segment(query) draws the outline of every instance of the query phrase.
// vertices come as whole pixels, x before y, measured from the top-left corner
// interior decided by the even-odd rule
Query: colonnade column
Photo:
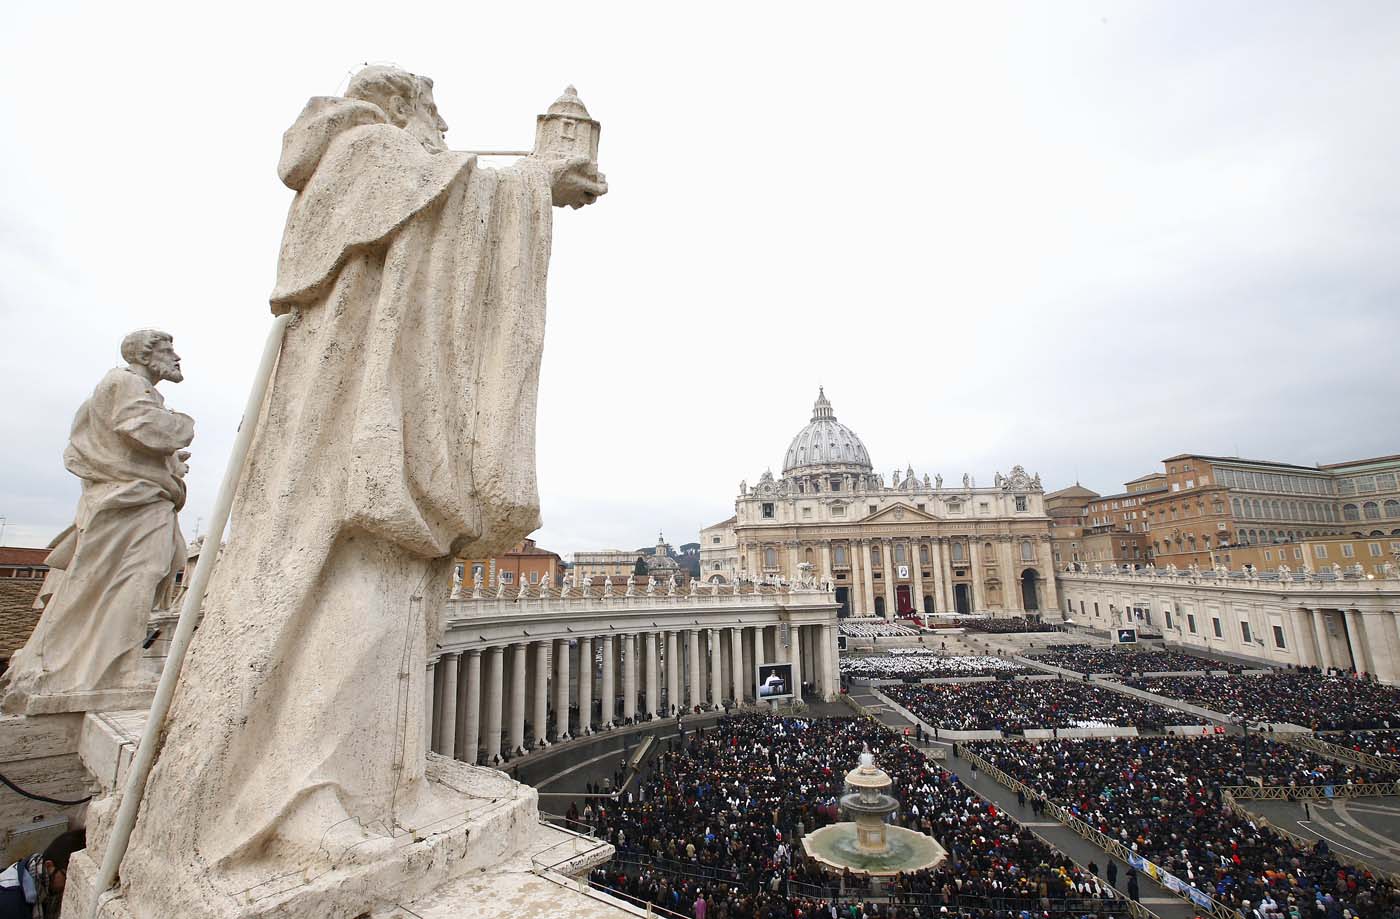
[[[1375,676],[1383,683],[1392,684],[1396,683],[1395,660],[1391,647],[1391,635],[1395,630],[1387,620],[1391,614],[1377,610],[1367,610],[1360,615],[1364,621],[1365,639]]]
[[[833,625],[821,625],[820,630],[821,639],[820,658],[820,665],[822,670],[820,683],[823,701],[834,699],[839,692],[839,681],[837,673],[836,646]]]
[[[679,632],[670,630],[667,634],[666,662],[667,670],[667,714],[673,708],[678,712],[683,709],[683,703],[680,697],[680,649]]]
[[[942,570],[942,553],[940,549],[940,538],[934,537],[929,539],[931,573],[933,590],[934,609],[929,612],[947,612],[944,596]]]
[[[913,577],[913,590],[912,603],[915,613],[925,612],[923,598],[922,563],[923,546],[921,540],[915,540],[910,545],[910,549]]]
[[[637,636],[633,634],[622,635],[623,671],[623,692],[622,715],[625,723],[636,720],[637,710]]]
[[[802,626],[794,624],[789,629],[790,644],[789,649],[789,659],[792,664],[794,698],[799,701],[803,699],[802,690],[803,672],[802,649]]]
[[[485,694],[486,704],[485,746],[483,758],[485,765],[492,765],[499,756],[501,749],[503,688],[504,676],[503,648],[498,646],[487,649],[487,666]]]
[[[646,672],[646,701],[647,711],[655,717],[660,717],[662,713],[660,683],[658,671],[658,635],[653,632],[648,632],[643,635],[643,650]]]
[[[539,641],[534,643],[535,661],[533,672],[534,678],[532,727],[534,735],[535,747],[539,746],[541,741],[546,741],[548,734],[548,709],[549,641]]]
[[[512,646],[511,697],[511,716],[508,751],[512,754],[524,748],[526,709],[527,670],[529,646],[525,642]]]
[[[613,636],[606,635],[601,638],[602,646],[602,677],[600,695],[601,711],[600,726],[604,729],[611,729],[616,716],[615,673],[615,657]]]
[[[756,643],[759,639],[757,630],[752,627],[745,627],[741,630],[742,684],[744,690],[743,699],[750,696],[750,681],[755,673],[756,662],[760,654],[756,649]]]
[[[555,674],[555,740],[564,738],[569,732],[570,724],[570,646],[567,639],[557,639],[554,644]]]
[[[710,702],[717,707],[723,703],[723,688],[722,681],[723,659],[721,651],[720,633],[718,629],[712,628],[708,630],[710,661]]]
[[[433,751],[437,749],[436,710],[439,706],[440,692],[441,688],[436,678],[436,661],[429,658],[425,667],[424,700],[424,750]]]
[[[687,708],[691,708],[703,702],[703,685],[701,681],[700,664],[700,649],[699,644],[700,632],[697,628],[688,631],[687,640],[688,663],[687,682]]]
[[[439,661],[443,688],[442,697],[442,709],[435,715],[439,725],[439,741],[435,751],[449,757],[455,756],[457,715],[458,684],[460,652],[448,652],[442,654]]]
[[[885,538],[881,543],[881,553],[885,600],[885,618],[892,619],[897,617],[896,591],[892,571],[892,555],[893,541]]]
[[[744,698],[743,629],[737,628],[730,628],[731,672],[733,696],[736,703],[742,704]]]
[[[580,638],[577,642],[579,658],[577,680],[578,687],[579,727],[580,736],[584,736],[592,732],[592,705],[594,669],[594,656],[591,638]]]
[[[459,702],[463,717],[462,722],[463,729],[456,743],[455,755],[458,760],[474,764],[478,761],[479,753],[480,724],[481,664],[481,652],[478,648],[466,652],[465,671],[460,682]]]
[[[1329,637],[1325,622],[1325,611],[1321,609],[1310,609],[1304,611],[1311,617],[1314,639],[1318,653],[1317,665],[1326,670],[1331,670],[1334,666]]]
[[[1371,673],[1373,665],[1369,657],[1365,639],[1365,632],[1359,611],[1352,609],[1347,609],[1342,611],[1346,621],[1353,666],[1358,673],[1362,672]]]

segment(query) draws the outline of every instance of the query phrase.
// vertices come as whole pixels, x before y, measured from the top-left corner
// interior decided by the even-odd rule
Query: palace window
[[[920,550],[919,552],[921,564],[929,564],[930,560],[930,556],[929,547],[926,545],[920,545]]]
[[[1014,500],[1015,506],[1015,510],[1019,512],[1023,512],[1028,510],[1028,499],[1024,496],[1016,496]]]
[[[765,519],[771,519],[775,517],[775,505],[771,502],[766,502],[762,504],[762,517]]]
[[[838,505],[832,505],[831,510],[832,516],[845,516],[846,509],[844,505],[836,504]]]
[[[1282,650],[1286,648],[1284,628],[1280,625],[1274,625],[1272,629],[1276,648]]]
[[[870,549],[870,557],[872,564],[879,565],[881,561],[881,556],[880,547],[877,545],[872,545]]]
[[[777,568],[777,554],[776,549],[770,547],[764,550],[764,563],[766,568]]]
[[[1341,548],[1343,557],[1348,558],[1354,557],[1354,550],[1352,544],[1349,543],[1343,544]]]
[[[498,574],[499,581],[503,584],[511,584],[513,581],[513,572],[509,571],[500,571]]]
[[[1241,621],[1241,629],[1242,639],[1245,644],[1252,644],[1252,638],[1250,624],[1248,621]]]
[[[1223,638],[1223,631],[1220,619],[1213,617],[1212,620],[1213,631],[1216,638]]]
[[[1192,634],[1196,634],[1196,622],[1193,614],[1187,614],[1187,621],[1188,631]]]
[[[1024,540],[1021,544],[1021,557],[1022,561],[1034,561],[1035,557],[1034,548],[1033,544]]]
[[[965,557],[965,549],[963,544],[959,542],[954,542],[950,548],[950,556],[952,561],[957,562],[962,562]]]
[[[539,580],[539,572],[533,571],[529,573],[529,580],[532,585],[538,584]]]
[[[838,544],[833,548],[834,558],[834,564],[840,566],[845,566],[847,562],[846,546]]]
[[[721,538],[719,536],[712,537],[712,544],[718,544],[721,542]]]
[[[802,509],[802,517],[805,519],[810,519],[812,512],[812,508],[809,506],[804,506]]]
[[[838,477],[834,477],[829,480],[829,490],[833,492],[839,492],[842,488],[842,480]]]
[[[896,544],[894,548],[894,562],[897,564],[906,564],[906,553],[905,546],[902,544]]]

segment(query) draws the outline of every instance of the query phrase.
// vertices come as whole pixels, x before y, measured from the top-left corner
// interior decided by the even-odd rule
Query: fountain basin
[[[933,838],[910,829],[894,826],[884,826],[886,847],[882,852],[865,851],[859,846],[857,823],[843,822],[829,825],[807,834],[803,839],[803,846],[808,856],[837,871],[848,869],[855,873],[877,876],[890,876],[903,872],[912,872],[936,866],[947,856],[946,850]]]

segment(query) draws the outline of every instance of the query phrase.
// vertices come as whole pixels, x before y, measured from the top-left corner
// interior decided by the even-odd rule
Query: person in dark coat
[[[1112,886],[1116,886],[1118,871],[1116,862],[1110,860],[1107,867],[1107,877],[1108,883]],[[1098,874],[1096,870],[1094,874]]]
[[[1136,871],[1130,868],[1127,877],[1127,892],[1130,899],[1138,902],[1140,894],[1138,876]]]

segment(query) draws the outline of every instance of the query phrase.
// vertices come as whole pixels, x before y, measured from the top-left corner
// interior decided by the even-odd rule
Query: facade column
[[[897,619],[897,610],[896,593],[892,567],[893,543],[892,539],[881,539],[881,554],[885,600],[885,619]]]
[[[930,538],[930,561],[932,570],[934,609],[929,612],[947,612],[948,608],[944,588],[942,539],[938,537]]]
[[[859,541],[851,540],[847,542],[848,578],[848,600],[852,616],[860,617],[865,616],[863,577],[861,572],[860,561],[860,550]]]
[[[831,544],[829,539],[823,539],[820,544],[820,568],[819,577],[834,581],[834,572],[832,566],[832,559]]]
[[[1041,537],[1040,545],[1036,547],[1038,567],[1042,581],[1040,604],[1043,610],[1052,610],[1059,611],[1061,616],[1065,615],[1058,605],[1059,600],[1055,566],[1053,560],[1053,547],[1048,534]]]
[[[578,653],[579,657],[577,678],[578,684],[579,730],[580,737],[592,733],[592,713],[594,670],[595,662],[591,638],[579,638],[578,643]]]
[[[686,708],[690,709],[703,702],[704,688],[701,680],[700,629],[688,630],[687,639],[688,664],[687,683],[687,701]]]
[[[951,560],[951,541],[945,537],[939,539],[939,559],[943,582],[943,612],[955,612],[953,578]]]
[[[622,635],[623,673],[623,692],[622,715],[624,723],[635,722],[637,714],[637,636],[633,634]]]
[[[455,751],[457,759],[472,764],[477,763],[479,758],[481,682],[481,650],[473,649],[465,653],[465,668],[459,686],[459,709],[462,715],[462,731],[458,737]]]
[[[606,730],[612,728],[616,713],[615,660],[614,641],[611,635],[601,637],[602,646],[603,666],[600,695],[601,709],[600,726]]]
[[[439,668],[443,685],[442,700],[442,708],[436,717],[439,727],[439,742],[435,751],[449,757],[455,756],[457,715],[458,683],[460,652],[444,652],[439,659]]]
[[[717,707],[721,706],[723,702],[723,686],[722,682],[723,660],[721,650],[720,631],[712,627],[708,630],[708,639],[710,662],[710,702]]]
[[[663,712],[662,707],[659,673],[659,660],[658,635],[654,632],[648,632],[643,635],[643,651],[646,673],[646,710],[655,717],[661,717]]]
[[[999,544],[1002,558],[1002,563],[1005,573],[1004,578],[1009,588],[1004,593],[1004,607],[1010,611],[1024,612],[1024,601],[1021,594],[1019,577],[1017,575],[1017,566],[1013,551],[1013,538],[1009,536],[1003,536]]]
[[[1372,670],[1372,664],[1367,653],[1364,628],[1359,611],[1352,609],[1347,609],[1342,611],[1346,621],[1350,650],[1352,658],[1352,665],[1358,673],[1365,672],[1369,674]]]
[[[860,547],[864,601],[864,616],[875,616],[874,591],[870,553],[872,542],[863,538],[860,542]]]
[[[557,639],[554,644],[555,676],[555,734],[556,740],[564,738],[570,732],[570,665],[571,649],[567,639]]]
[[[533,670],[534,680],[532,726],[535,747],[539,747],[542,741],[547,741],[548,733],[548,695],[549,655],[550,645],[548,641],[539,641],[534,643],[535,660]]]
[[[666,660],[667,674],[667,715],[673,709],[678,713],[683,710],[683,701],[680,697],[680,647],[679,632],[670,630],[667,634]]]
[[[485,729],[485,747],[482,761],[487,765],[495,765],[501,751],[503,709],[504,649],[499,646],[487,649]]]
[[[1375,676],[1383,683],[1392,684],[1396,683],[1395,657],[1390,646],[1390,633],[1394,633],[1394,627],[1387,621],[1391,614],[1376,610],[1366,610],[1360,617],[1364,621],[1365,641]]]
[[[913,577],[912,602],[915,613],[926,612],[923,599],[922,560],[923,544],[921,540],[914,540],[910,545],[910,551]],[[930,561],[932,556],[930,551]]]
[[[798,580],[800,572],[799,565],[803,560],[801,546],[797,541],[793,540],[788,542],[786,547],[788,552],[787,580],[794,581]]]
[[[742,703],[744,699],[745,672],[743,662],[743,630],[739,628],[730,628],[731,672],[733,696],[736,703]]]
[[[981,546],[980,537],[974,536],[969,539],[970,559],[970,569],[972,577],[973,601],[972,613],[987,611],[983,579],[983,564],[981,556]]]
[[[509,727],[509,743],[508,752],[514,754],[524,748],[526,712],[527,668],[529,646],[525,643],[512,645],[511,696],[511,719]]]
[[[424,713],[424,750],[429,751],[434,751],[438,749],[437,711],[440,706],[441,686],[436,673],[436,660],[430,659],[426,662],[424,688],[425,692]]]

